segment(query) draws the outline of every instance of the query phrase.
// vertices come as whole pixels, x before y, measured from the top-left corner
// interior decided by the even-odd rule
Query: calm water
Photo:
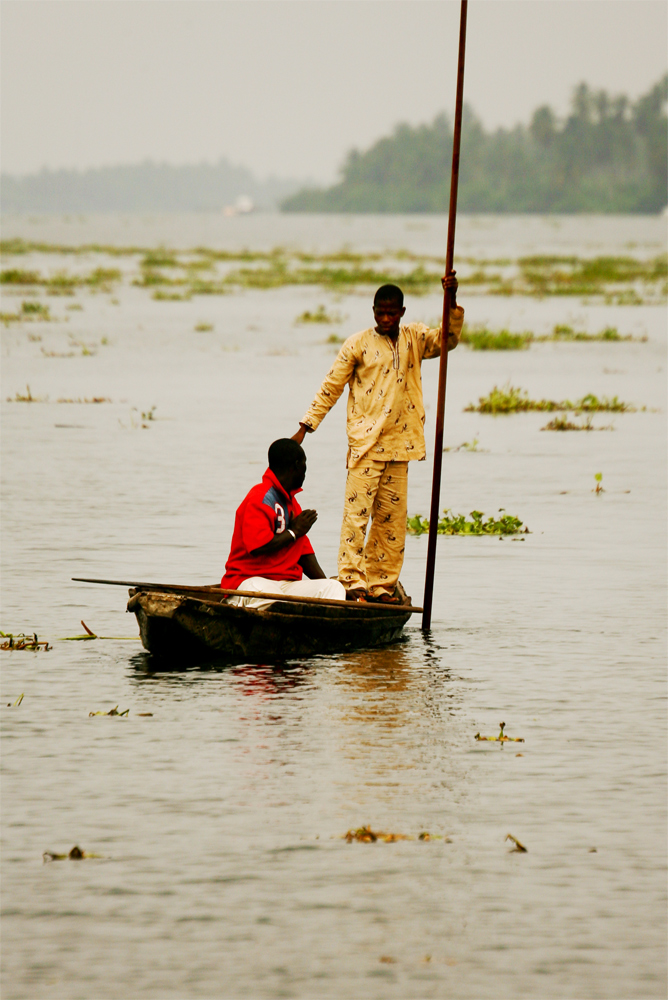
[[[336,297],[308,287],[161,303],[126,283],[115,293],[50,299],[55,320],[3,330],[2,399],[29,388],[44,404],[3,403],[3,628],[54,640],[49,653],[2,652],[3,790],[3,998],[29,1000],[220,1000],[243,998],[568,998],[660,998],[666,996],[665,569],[665,309],[461,295],[469,321],[546,333],[556,322],[647,335],[647,343],[543,344],[512,354],[458,350],[450,362],[445,444],[477,441],[478,452],[449,452],[444,459],[443,504],[459,512],[508,510],[530,525],[525,541],[450,537],[439,542],[433,632],[423,636],[416,621],[396,647],[297,663],[154,673],[137,640],[135,618],[125,614],[126,590],[70,583],[72,575],[201,583],[221,577],[236,505],[262,473],[269,441],[292,433],[334,355],[324,328],[294,325],[295,316],[322,303],[343,314],[335,332],[345,335],[369,323],[368,294]],[[189,245],[406,248],[441,252],[443,219],[190,218],[9,219],[3,235],[54,241]],[[665,223],[650,219],[462,219],[459,252],[657,253],[665,240]],[[648,411],[595,417],[615,430],[578,434],[541,433],[544,414],[493,418],[462,412],[465,405],[508,379],[537,396],[618,395]],[[312,537],[325,571],[334,572],[345,470],[344,407],[340,404],[308,443],[305,501],[321,513]],[[363,825],[416,837],[423,830],[447,839],[347,845],[345,831]],[[409,537],[403,582],[416,603],[421,601],[426,539]],[[430,463],[411,463],[409,511],[428,512]],[[42,864],[43,850],[66,852],[75,843],[102,859]],[[501,720],[525,744],[476,744],[474,733],[494,735]],[[410,318],[438,316],[439,296],[408,300]],[[128,638],[80,643],[55,641],[81,632],[80,618],[98,634]],[[437,371],[424,365],[425,398],[434,401]],[[129,718],[89,718],[89,711],[130,708]],[[95,406],[54,401],[101,395],[113,402]],[[52,268],[55,260],[34,254],[19,266]],[[57,266],[91,268],[101,261],[61,258]],[[527,854],[510,853],[509,832],[527,846]],[[143,429],[138,415],[155,406],[155,419]],[[603,472],[603,495],[592,493],[596,472]]]

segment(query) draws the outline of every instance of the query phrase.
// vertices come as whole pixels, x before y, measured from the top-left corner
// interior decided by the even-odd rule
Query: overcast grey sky
[[[459,11],[458,0],[4,0],[2,7],[2,166],[7,172],[24,173],[45,167],[83,167],[136,162],[149,158],[172,163],[212,162],[223,156],[258,172],[332,181],[348,148],[367,146],[400,121],[423,122],[453,107]],[[538,104],[549,103],[564,114],[574,85],[583,80],[596,87],[636,97],[656,82],[667,69],[667,6],[664,0],[470,0],[465,94],[487,127],[525,122]]]

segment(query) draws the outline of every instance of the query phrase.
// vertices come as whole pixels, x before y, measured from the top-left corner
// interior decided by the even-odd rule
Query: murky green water
[[[3,652],[3,995],[7,1000],[297,998],[660,998],[666,993],[665,924],[665,309],[654,306],[615,307],[566,299],[462,297],[469,321],[544,332],[558,322],[648,336],[647,343],[539,344],[524,352],[456,352],[450,360],[445,444],[477,441],[479,450],[445,455],[443,503],[457,512],[508,510],[533,530],[525,540],[450,537],[439,541],[433,631],[407,628],[405,642],[390,648],[297,663],[155,673],[136,639],[54,644],[49,653]],[[265,468],[266,447],[275,436],[291,434],[333,356],[327,328],[294,325],[295,316],[322,303],[344,315],[335,331],[345,335],[369,323],[369,296],[292,288],[162,303],[126,283],[116,293],[50,299],[54,323],[26,323],[3,330],[2,399],[26,390],[51,402],[3,404],[3,628],[52,639],[81,633],[80,619],[100,635],[136,637],[124,590],[70,583],[72,575],[213,583],[225,564],[235,507]],[[4,235],[54,241],[231,245],[435,249],[444,242],[442,219],[256,218],[9,220]],[[659,252],[665,227],[655,219],[546,220],[461,220],[459,252]],[[539,398],[615,395],[648,411],[595,417],[614,431],[543,434],[544,413],[491,418],[462,409],[507,379]],[[320,511],[312,539],[325,570],[334,572],[344,477],[344,411],[340,404],[309,442],[305,500]],[[416,603],[421,600],[426,538],[409,538],[403,581]],[[428,512],[430,464],[411,464],[409,511]],[[345,843],[346,830],[364,825],[416,838],[392,843]],[[67,851],[75,843],[103,858],[43,865],[42,851]],[[494,735],[501,720],[524,744],[475,743],[474,733]],[[407,301],[412,319],[438,316],[437,295]],[[424,365],[425,398],[434,401],[437,366]],[[92,345],[93,353],[63,357],[72,341]],[[100,395],[113,402],[93,405],[54,402]],[[88,717],[118,705],[128,718]],[[527,846],[527,853],[510,852],[509,832]],[[591,492],[601,471],[605,493]],[[38,254],[20,266],[43,266]],[[419,841],[422,830],[444,839]]]

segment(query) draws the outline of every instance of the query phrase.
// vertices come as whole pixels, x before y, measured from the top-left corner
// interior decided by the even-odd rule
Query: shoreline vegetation
[[[487,132],[469,105],[464,110],[458,203],[460,212],[553,213],[659,213],[666,205],[668,158],[665,138],[668,121],[664,107],[668,94],[668,73],[634,103],[625,95],[612,96],[603,90],[593,91],[583,82],[573,90],[570,113],[561,121],[547,104],[536,109],[529,124]],[[391,135],[380,139],[364,152],[352,149],[340,169],[341,181],[326,189],[307,187],[283,200],[280,207],[287,212],[446,212],[449,204],[449,165],[452,153],[452,125],[443,113],[430,124],[415,126],[400,123]]]
[[[310,185],[306,179],[258,178],[251,170],[222,159],[215,164],[175,165],[149,162],[87,169],[44,169],[28,176],[2,174],[2,213],[177,212],[230,212],[239,201],[270,210],[278,208],[285,212],[394,213],[447,212],[449,200],[449,168],[452,150],[452,126],[448,117],[442,113],[427,125],[398,124],[392,133],[373,142],[366,150],[351,149],[341,166],[339,182],[325,189]],[[536,108],[529,123],[487,131],[470,105],[464,109],[458,207],[463,213],[659,213],[665,208],[668,173],[665,102],[668,96],[668,74],[635,101],[581,84],[574,89],[569,113],[561,120],[547,104]]]
[[[343,248],[333,253],[307,253],[283,247],[265,251],[250,250],[226,251],[203,247],[181,249],[89,244],[75,246],[11,239],[0,243],[3,266],[0,283],[5,291],[12,289],[23,295],[43,291],[52,296],[73,296],[78,289],[110,293],[123,282],[148,290],[156,301],[184,301],[200,295],[225,295],[249,289],[266,290],[289,286],[317,286],[333,293],[348,294],[389,283],[399,284],[406,293],[417,296],[441,291],[442,260],[401,250],[362,254]],[[466,296],[477,295],[546,297],[577,296],[615,305],[663,304],[668,297],[668,255],[664,253],[649,257],[617,256],[532,255],[515,258],[457,258],[459,283]],[[500,331],[492,338],[470,329],[465,340],[474,349],[521,349],[539,337]],[[590,339],[588,335],[565,326],[556,327],[549,339]],[[76,272],[63,268],[61,259],[44,274],[45,257],[70,257],[77,266]],[[110,258],[82,273],[78,258]],[[324,311],[304,322],[328,322],[328,314]],[[603,331],[600,339],[621,339],[616,333]],[[4,314],[1,321],[8,321],[11,314]]]

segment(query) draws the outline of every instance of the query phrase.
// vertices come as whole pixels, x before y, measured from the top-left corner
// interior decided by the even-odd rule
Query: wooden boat
[[[167,592],[153,589],[148,585],[132,587],[127,609],[136,615],[144,648],[161,659],[200,659],[213,656],[229,663],[266,663],[340,652],[389,643],[396,640],[415,609],[404,595],[406,603],[398,605],[367,604],[311,599],[283,598],[262,609],[229,605],[219,588],[176,588]]]
[[[238,590],[225,590],[217,586],[200,587],[86,578],[72,578],[80,582],[130,587],[127,610],[136,615],[144,649],[163,660],[190,661],[214,657],[229,663],[269,663],[382,645],[397,640],[412,614],[421,613],[422,609],[414,607],[400,583],[396,588],[400,604],[365,603],[284,595],[277,599],[275,594],[246,593]],[[273,603],[260,609],[229,604],[226,598],[236,595],[270,599]]]

